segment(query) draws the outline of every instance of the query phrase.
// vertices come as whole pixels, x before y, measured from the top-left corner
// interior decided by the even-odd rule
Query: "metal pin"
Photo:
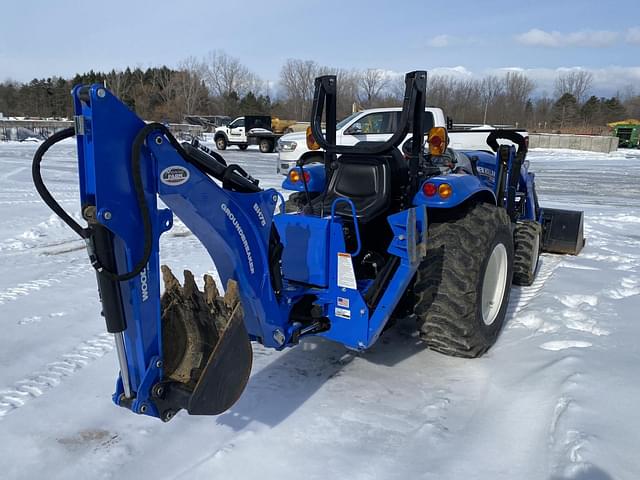
[[[131,398],[131,394],[130,381],[127,361],[124,341],[123,332],[116,332],[114,336],[118,359],[121,372],[124,394],[126,398]]]

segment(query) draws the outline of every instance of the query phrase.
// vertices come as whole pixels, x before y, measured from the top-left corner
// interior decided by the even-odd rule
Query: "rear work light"
[[[306,128],[306,139],[307,147],[311,150],[319,150],[320,146],[316,141],[312,133],[312,130],[310,126]]]
[[[429,149],[429,153],[434,156],[441,156],[447,148],[447,135],[445,127],[434,127],[430,129],[428,136]]]

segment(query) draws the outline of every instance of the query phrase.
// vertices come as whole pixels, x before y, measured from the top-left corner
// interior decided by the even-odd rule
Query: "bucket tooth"
[[[225,296],[221,297],[212,276],[204,275],[204,292],[200,291],[191,272],[185,270],[183,287],[168,267],[163,265],[162,270],[165,291],[161,299],[162,321],[162,333],[165,381],[181,383],[180,389],[186,388],[191,394],[187,404],[179,406],[186,409],[192,414],[217,414],[226,410],[237,401],[248,381],[252,362],[252,349],[244,323],[242,307],[239,299],[237,283],[232,280],[228,282]]]

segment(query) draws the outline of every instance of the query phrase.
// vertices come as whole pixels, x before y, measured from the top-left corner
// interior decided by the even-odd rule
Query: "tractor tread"
[[[509,244],[511,239],[510,220],[504,209],[488,204],[481,203],[471,207],[463,217],[442,223],[434,223],[429,226],[426,257],[418,268],[413,289],[415,300],[414,312],[417,318],[420,336],[430,348],[446,355],[469,358],[478,357],[487,351],[495,342],[503,322],[506,309],[505,304],[493,325],[487,327],[478,316],[479,308],[478,287],[481,283],[482,270],[487,250],[497,236],[497,230]],[[508,289],[503,302],[508,302]]]
[[[514,270],[513,283],[522,286],[530,286],[535,279],[536,267],[540,251],[542,230],[540,223],[533,221],[522,221],[517,224],[514,233]],[[537,252],[534,252],[536,235],[539,239]]]

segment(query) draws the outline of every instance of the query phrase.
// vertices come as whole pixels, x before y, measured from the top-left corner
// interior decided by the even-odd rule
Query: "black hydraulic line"
[[[130,272],[122,274],[116,273],[115,265],[100,256],[100,250],[94,241],[95,227],[83,228],[58,204],[44,184],[41,174],[41,163],[44,155],[51,146],[63,140],[75,136],[75,131],[73,127],[57,132],[46,140],[37,150],[32,165],[32,176],[37,190],[45,203],[71,228],[81,237],[86,240],[89,248],[92,265],[100,274],[105,276],[110,281],[119,282],[133,279],[143,271],[151,256],[153,239],[150,212],[146,201],[140,166],[141,149],[147,137],[151,132],[160,131],[185,161],[220,179],[230,183],[243,191],[254,192],[263,190],[249,178],[244,177],[245,172],[237,165],[226,166],[224,160],[220,161],[217,154],[212,151],[209,155],[226,167],[219,170],[212,168],[215,164],[203,160],[189,154],[171,133],[165,125],[158,123],[151,123],[144,126],[138,133],[133,142],[131,150],[131,172],[137,204],[142,218],[144,237],[143,255]],[[240,174],[234,174],[238,170]]]
[[[55,133],[45,140],[39,147],[34,155],[32,166],[32,177],[37,191],[46,205],[66,224],[83,239],[89,238],[90,230],[82,227],[67,213],[53,197],[45,185],[41,173],[41,164],[44,154],[55,144],[65,139],[75,136],[75,129],[71,127]]]
[[[58,132],[47,139],[36,152],[32,165],[32,176],[37,190],[45,203],[68,225],[80,236],[88,242],[92,264],[97,271],[108,279],[114,281],[125,281],[134,278],[145,268],[152,251],[152,228],[149,210],[146,203],[140,168],[140,150],[147,136],[150,132],[158,129],[167,130],[163,124],[151,123],[142,128],[135,138],[132,147],[132,174],[137,203],[143,220],[144,242],[143,256],[129,273],[119,274],[106,267],[98,255],[92,237],[94,233],[93,227],[83,228],[69,216],[53,198],[44,184],[41,175],[41,163],[43,156],[51,146],[65,139],[75,135],[75,129],[69,128]]]

